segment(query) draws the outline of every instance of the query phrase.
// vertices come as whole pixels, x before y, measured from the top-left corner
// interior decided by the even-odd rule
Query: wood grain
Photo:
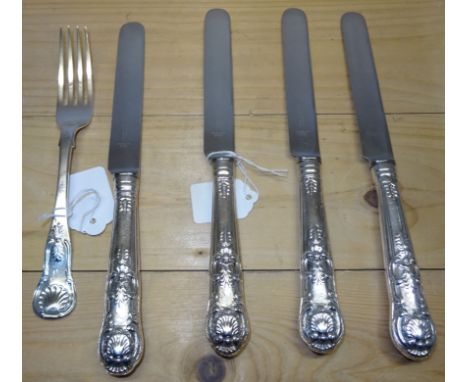
[[[194,224],[191,214],[190,184],[212,180],[211,170],[202,153],[202,117],[144,117],[140,203],[142,269],[207,269],[210,237],[210,224]],[[266,166],[290,169],[289,176],[284,180],[251,173],[262,195],[251,214],[239,223],[244,269],[298,269],[300,241],[299,233],[298,174],[295,162],[289,155],[285,117],[278,116],[239,116],[236,120],[236,143],[240,153]],[[334,260],[338,269],[383,268],[377,210],[366,203],[363,197],[373,186],[367,164],[361,160],[360,144],[353,116],[320,116],[319,123],[323,167],[322,174],[324,196]],[[444,154],[443,115],[396,115],[388,118],[398,169],[404,205],[420,266],[424,268],[444,268]],[[42,253],[48,225],[37,220],[38,216],[52,207],[55,189],[58,132],[51,117],[24,118],[23,144],[23,268],[29,270],[39,270],[42,263]],[[97,166],[106,166],[110,126],[110,117],[96,117],[91,125],[79,135],[72,171],[78,171]],[[103,235],[93,238],[72,231],[74,251],[73,265],[76,270],[107,270],[110,224]]]
[[[23,376],[25,381],[75,382],[115,380],[103,372],[96,349],[104,302],[104,288],[110,240],[110,226],[97,238],[72,232],[78,304],[71,316],[57,321],[43,321],[32,315],[31,295],[39,277],[48,225],[36,219],[52,207],[55,188],[59,132],[55,125],[55,110],[58,26],[85,24],[90,28],[95,72],[96,102],[93,123],[79,134],[73,165],[73,172],[107,164],[117,39],[120,26],[127,21],[142,21],[146,30],[145,96],[140,203],[140,219],[143,278],[143,315],[147,350],[142,364],[128,381],[347,381],[443,381],[444,369],[444,0],[299,0],[230,0],[226,1],[152,0],[23,0],[23,8],[23,288]],[[202,90],[203,17],[212,6],[228,9],[232,24],[237,151],[260,164],[290,170],[287,179],[275,179],[255,173],[251,174],[262,196],[249,217],[239,222],[248,311],[252,327],[252,339],[243,353],[230,362],[215,356],[204,335],[208,282],[209,224],[197,225],[192,222],[189,189],[192,183],[210,181],[212,172],[202,152]],[[392,346],[388,332],[388,313],[377,212],[364,197],[373,188],[368,165],[361,160],[360,145],[351,102],[340,31],[340,16],[347,11],[361,12],[367,19],[399,176],[403,202],[423,280],[426,298],[436,323],[439,339],[434,355],[423,363],[406,361]],[[288,151],[282,66],[280,21],[283,10],[292,6],[304,9],[308,18],[322,161],[322,182],[338,290],[346,325],[345,340],[334,354],[320,357],[308,352],[297,333],[299,239],[298,170]]]
[[[317,109],[319,113],[351,113],[352,111],[340,31],[340,17],[347,11],[362,11],[368,22],[386,113],[444,112],[444,2],[439,0],[411,1],[402,0],[300,1],[245,0],[241,1],[172,1],[120,0],[116,1],[74,0],[24,0],[23,5],[23,111],[25,115],[54,114],[55,109],[58,28],[63,25],[86,24],[90,28],[94,60],[96,95],[96,115],[110,115],[111,109],[118,31],[121,25],[128,21],[141,21],[146,27],[145,115],[202,115],[202,39],[204,14],[212,7],[222,7],[230,12],[232,24],[232,34],[235,110],[237,114],[284,114],[285,108],[283,85],[280,20],[283,11],[290,6],[302,8],[308,17]]]
[[[301,341],[297,330],[298,272],[246,272],[245,281],[247,304],[252,330],[250,341],[245,350],[234,360],[223,360],[217,357],[209,363],[209,368],[203,365],[206,358],[214,354],[205,338],[205,312],[208,293],[208,275],[204,272],[143,272],[143,321],[147,351],[142,363],[129,380],[136,381],[211,381],[217,379],[199,378],[200,372],[214,374],[225,368],[225,381],[347,381],[352,382],[397,381],[444,381],[444,275],[442,271],[426,271],[422,273],[426,296],[438,330],[438,345],[432,357],[424,362],[417,363],[406,360],[392,346],[388,332],[388,311],[384,277],[382,271],[337,272],[337,282],[346,328],[344,341],[334,354],[319,357],[310,352]],[[40,320],[33,315],[30,305],[30,299],[38,274],[28,273],[24,275],[23,336],[23,355],[24,381],[46,380],[52,382],[110,381],[115,379],[106,375],[99,362],[96,349],[103,307],[103,299],[105,272],[81,272],[76,275],[79,299],[76,309],[68,318],[56,321]]]

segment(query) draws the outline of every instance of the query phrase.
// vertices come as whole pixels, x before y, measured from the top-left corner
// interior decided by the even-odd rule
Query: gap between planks
[[[208,272],[208,269],[205,270],[201,269],[172,269],[150,270],[144,269],[146,270],[140,270],[140,272],[145,273],[183,273],[204,272]],[[292,268],[288,269],[249,269],[243,270],[243,273],[254,273],[259,272],[263,273],[288,272],[299,272],[299,268]],[[334,272],[382,272],[385,270],[381,268],[362,268],[352,269],[343,268],[339,269],[335,269]],[[107,273],[107,270],[97,270],[72,270],[73,273]],[[420,271],[445,271],[445,268],[419,268]],[[23,270],[22,273],[40,273],[42,270]]]
[[[143,113],[143,116],[148,117],[169,117],[203,117],[204,113],[181,113],[161,114]],[[439,112],[399,112],[383,113],[387,116],[404,115],[435,115],[440,116],[445,115],[445,111],[441,111]],[[237,117],[253,116],[256,117],[268,117],[275,116],[279,117],[281,116],[285,117],[288,115],[285,113],[235,113],[234,116]],[[55,117],[55,113],[30,113],[26,112],[21,116],[25,119],[40,117]],[[316,113],[317,116],[355,116],[355,113]],[[97,117],[111,117],[113,113],[96,113],[92,116]]]

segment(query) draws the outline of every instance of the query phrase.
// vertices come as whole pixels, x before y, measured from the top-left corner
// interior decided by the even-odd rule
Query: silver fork
[[[56,120],[60,128],[58,180],[57,181],[55,206],[53,213],[45,248],[43,268],[42,274],[33,296],[33,310],[40,318],[58,318],[66,316],[74,309],[76,302],[75,286],[71,273],[71,266],[72,250],[68,222],[68,188],[72,154],[75,143],[75,137],[78,131],[91,123],[93,107],[93,83],[89,37],[86,26],[83,31],[76,27],[74,42],[68,25],[66,33],[61,27],[59,41],[59,54],[58,87],[56,113]]]

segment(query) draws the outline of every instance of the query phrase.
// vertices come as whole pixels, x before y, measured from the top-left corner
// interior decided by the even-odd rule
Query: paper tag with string
[[[212,214],[213,192],[213,182],[191,184],[191,193],[193,221],[198,224],[211,222]],[[241,180],[235,178],[235,183],[236,211],[238,219],[242,219],[248,216],[260,196],[256,191],[252,190],[248,185]]]
[[[218,152],[214,152],[207,156],[209,160],[218,157],[228,157],[233,158],[237,166],[243,175],[244,180],[235,179],[234,187],[236,200],[236,214],[238,219],[242,219],[248,216],[255,204],[259,199],[260,193],[256,185],[247,173],[246,165],[250,166],[263,174],[283,177],[287,175],[287,170],[283,169],[270,169],[263,167],[248,159],[232,151],[222,151]],[[195,223],[210,223],[212,218],[213,182],[191,184],[191,195],[193,219]]]
[[[90,235],[98,235],[104,231],[107,224],[111,222],[113,218],[114,201],[112,192],[106,172],[103,167],[95,167],[79,172],[70,175],[69,192],[69,217],[68,222],[71,229]]]

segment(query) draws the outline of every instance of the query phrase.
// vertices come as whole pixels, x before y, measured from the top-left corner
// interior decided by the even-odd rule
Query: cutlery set
[[[105,308],[98,346],[102,363],[109,374],[121,377],[130,374],[141,361],[144,345],[140,308],[140,292],[138,226],[138,192],[143,101],[145,35],[142,24],[132,22],[124,25],[120,30],[116,68],[108,167],[115,181],[115,206],[106,289]],[[429,356],[435,344],[436,332],[422,292],[420,277],[399,194],[394,160],[365,19],[357,13],[347,13],[340,20],[352,96],[360,133],[363,155],[368,160],[378,195],[382,243],[390,305],[390,334],[395,347],[406,357],[413,360],[422,360]],[[250,330],[243,290],[242,268],[236,217],[233,179],[236,164],[230,18],[226,10],[214,9],[206,13],[204,35],[204,152],[213,168],[214,180],[210,262],[210,288],[207,319],[207,336],[217,354],[227,358],[236,356],[248,342]],[[300,266],[299,334],[311,351],[321,354],[332,352],[343,339],[344,325],[337,294],[321,190],[320,155],[307,22],[304,12],[297,9],[287,9],[282,16],[282,46],[290,152],[297,160],[300,171],[300,205],[302,225],[302,250]],[[75,32],[60,30],[58,85],[56,119],[60,128],[59,165],[55,205],[45,249],[42,275],[33,296],[33,310],[41,318],[59,318],[68,315],[76,305],[75,288],[71,273],[72,249],[68,225],[68,180],[76,133],[91,122],[94,98],[89,33],[77,27]]]

